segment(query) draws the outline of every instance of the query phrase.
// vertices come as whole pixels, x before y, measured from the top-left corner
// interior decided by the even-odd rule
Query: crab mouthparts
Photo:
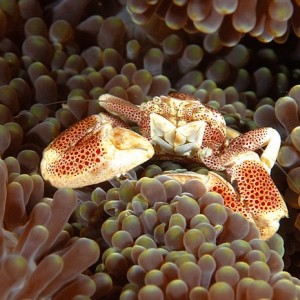
[[[154,144],[160,146],[161,150],[170,153],[181,155],[188,155],[192,150],[199,149],[202,143],[204,133],[205,129],[205,122],[200,120],[187,123],[180,126],[176,126],[171,122],[165,118],[153,112],[150,116],[151,138]]]

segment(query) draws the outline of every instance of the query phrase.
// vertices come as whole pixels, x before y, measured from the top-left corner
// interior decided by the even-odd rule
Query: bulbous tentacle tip
[[[211,171],[206,175],[191,172],[181,173],[171,173],[165,174],[168,176],[178,181],[183,184],[190,180],[196,180],[202,182],[205,186],[209,192],[215,192],[219,194],[223,197],[224,201],[224,205],[229,208],[233,211],[237,213],[241,214],[250,221],[254,222],[253,218],[251,214],[240,200],[239,196],[230,183],[223,178],[219,175]]]
[[[77,188],[105,181],[113,177],[126,172],[151,158],[154,154],[154,150],[150,142],[142,136],[128,129],[119,127],[114,127],[109,123],[102,123],[98,126],[90,127],[86,130],[75,140],[66,147],[64,142],[67,137],[63,135],[60,136],[44,150],[43,157],[41,163],[41,173],[45,180],[47,180],[54,186],[58,188],[66,187]],[[80,122],[74,125],[83,130]],[[65,146],[62,148],[58,147],[61,143]]]
[[[241,214],[247,219],[252,222],[254,222],[252,214],[249,211],[242,201],[241,202],[240,196],[231,184],[222,177],[219,175],[213,172],[209,172],[208,174],[209,178],[209,188],[211,191],[218,192],[223,197],[225,206],[229,208],[234,212]]]
[[[231,174],[231,178],[232,182],[236,181],[239,195],[240,195],[240,199],[251,214],[256,224],[260,228],[261,236],[265,240],[269,238],[278,230],[280,218],[288,217],[288,211],[284,200],[269,174],[262,164],[257,161],[245,160],[240,163],[235,165],[227,171]]]

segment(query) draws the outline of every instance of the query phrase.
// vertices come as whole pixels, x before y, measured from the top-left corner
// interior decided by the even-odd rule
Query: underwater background
[[[0,282],[0,299],[181,299],[300,299],[300,120],[300,0],[233,0],[229,1],[209,0],[142,0],[120,1],[68,0],[52,1],[20,0],[0,0]],[[240,215],[225,208],[223,198],[217,193],[207,192],[205,185],[195,180],[182,185],[162,173],[169,170],[188,170],[203,174],[208,173],[206,168],[195,164],[183,165],[170,161],[150,161],[130,171],[126,179],[114,180],[78,190],[54,188],[41,177],[39,167],[43,149],[61,132],[79,120],[102,111],[96,100],[102,93],[110,93],[138,105],[158,95],[165,95],[175,91],[192,95],[223,114],[227,125],[242,133],[260,127],[270,126],[278,130],[282,139],[279,155],[271,175],[287,203],[290,218],[281,220],[279,232],[267,241],[260,240],[257,228]]]

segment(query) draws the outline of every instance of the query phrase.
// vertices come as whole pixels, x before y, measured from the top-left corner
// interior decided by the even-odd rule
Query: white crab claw
[[[41,163],[41,172],[44,179],[49,181],[52,185],[58,188],[64,187],[77,188],[105,181],[115,176],[126,172],[151,158],[154,154],[154,149],[148,140],[142,136],[128,129],[119,127],[114,127],[109,123],[101,123],[96,115],[85,119],[76,124],[56,138],[44,151]],[[91,118],[96,119],[93,126],[86,127],[87,119],[91,123]]]

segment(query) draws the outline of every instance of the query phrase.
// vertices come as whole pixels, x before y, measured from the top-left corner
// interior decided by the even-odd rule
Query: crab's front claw
[[[115,176],[126,172],[149,159],[154,155],[154,151],[150,142],[142,136],[126,128],[118,127],[113,127],[111,123],[105,122],[95,115],[81,121],[57,137],[44,151],[41,163],[41,172],[44,179],[49,181],[52,185],[58,188],[64,187],[77,188],[105,181]],[[87,123],[92,123],[92,126],[87,126]]]
[[[280,219],[288,215],[285,203],[267,171],[260,163],[253,161],[247,161],[235,166],[231,169],[232,173],[232,179],[237,181],[239,191],[237,192],[229,182],[214,172],[210,172],[206,175],[191,172],[181,173],[167,173],[166,175],[184,184],[189,180],[197,180],[202,182],[206,187],[208,191],[213,191],[219,193],[224,198],[224,205],[233,211],[241,214],[247,219],[256,224],[260,232],[261,238],[265,240],[269,239],[278,229]]]
[[[238,193],[240,197],[240,200],[251,214],[256,224],[260,230],[261,236],[265,240],[271,237],[278,230],[280,219],[288,216],[288,213],[286,205],[281,195],[267,171],[259,161],[249,160],[244,160],[227,170],[231,175],[231,181],[237,183]]]
[[[196,180],[202,182],[206,187],[208,192],[217,192],[223,197],[224,201],[224,205],[229,208],[233,211],[241,214],[250,221],[254,222],[251,214],[248,210],[240,200],[239,196],[231,184],[222,177],[214,172],[210,171],[207,175],[200,174],[192,172],[178,173],[167,173],[168,176],[178,181],[182,184],[184,184],[189,180]]]

